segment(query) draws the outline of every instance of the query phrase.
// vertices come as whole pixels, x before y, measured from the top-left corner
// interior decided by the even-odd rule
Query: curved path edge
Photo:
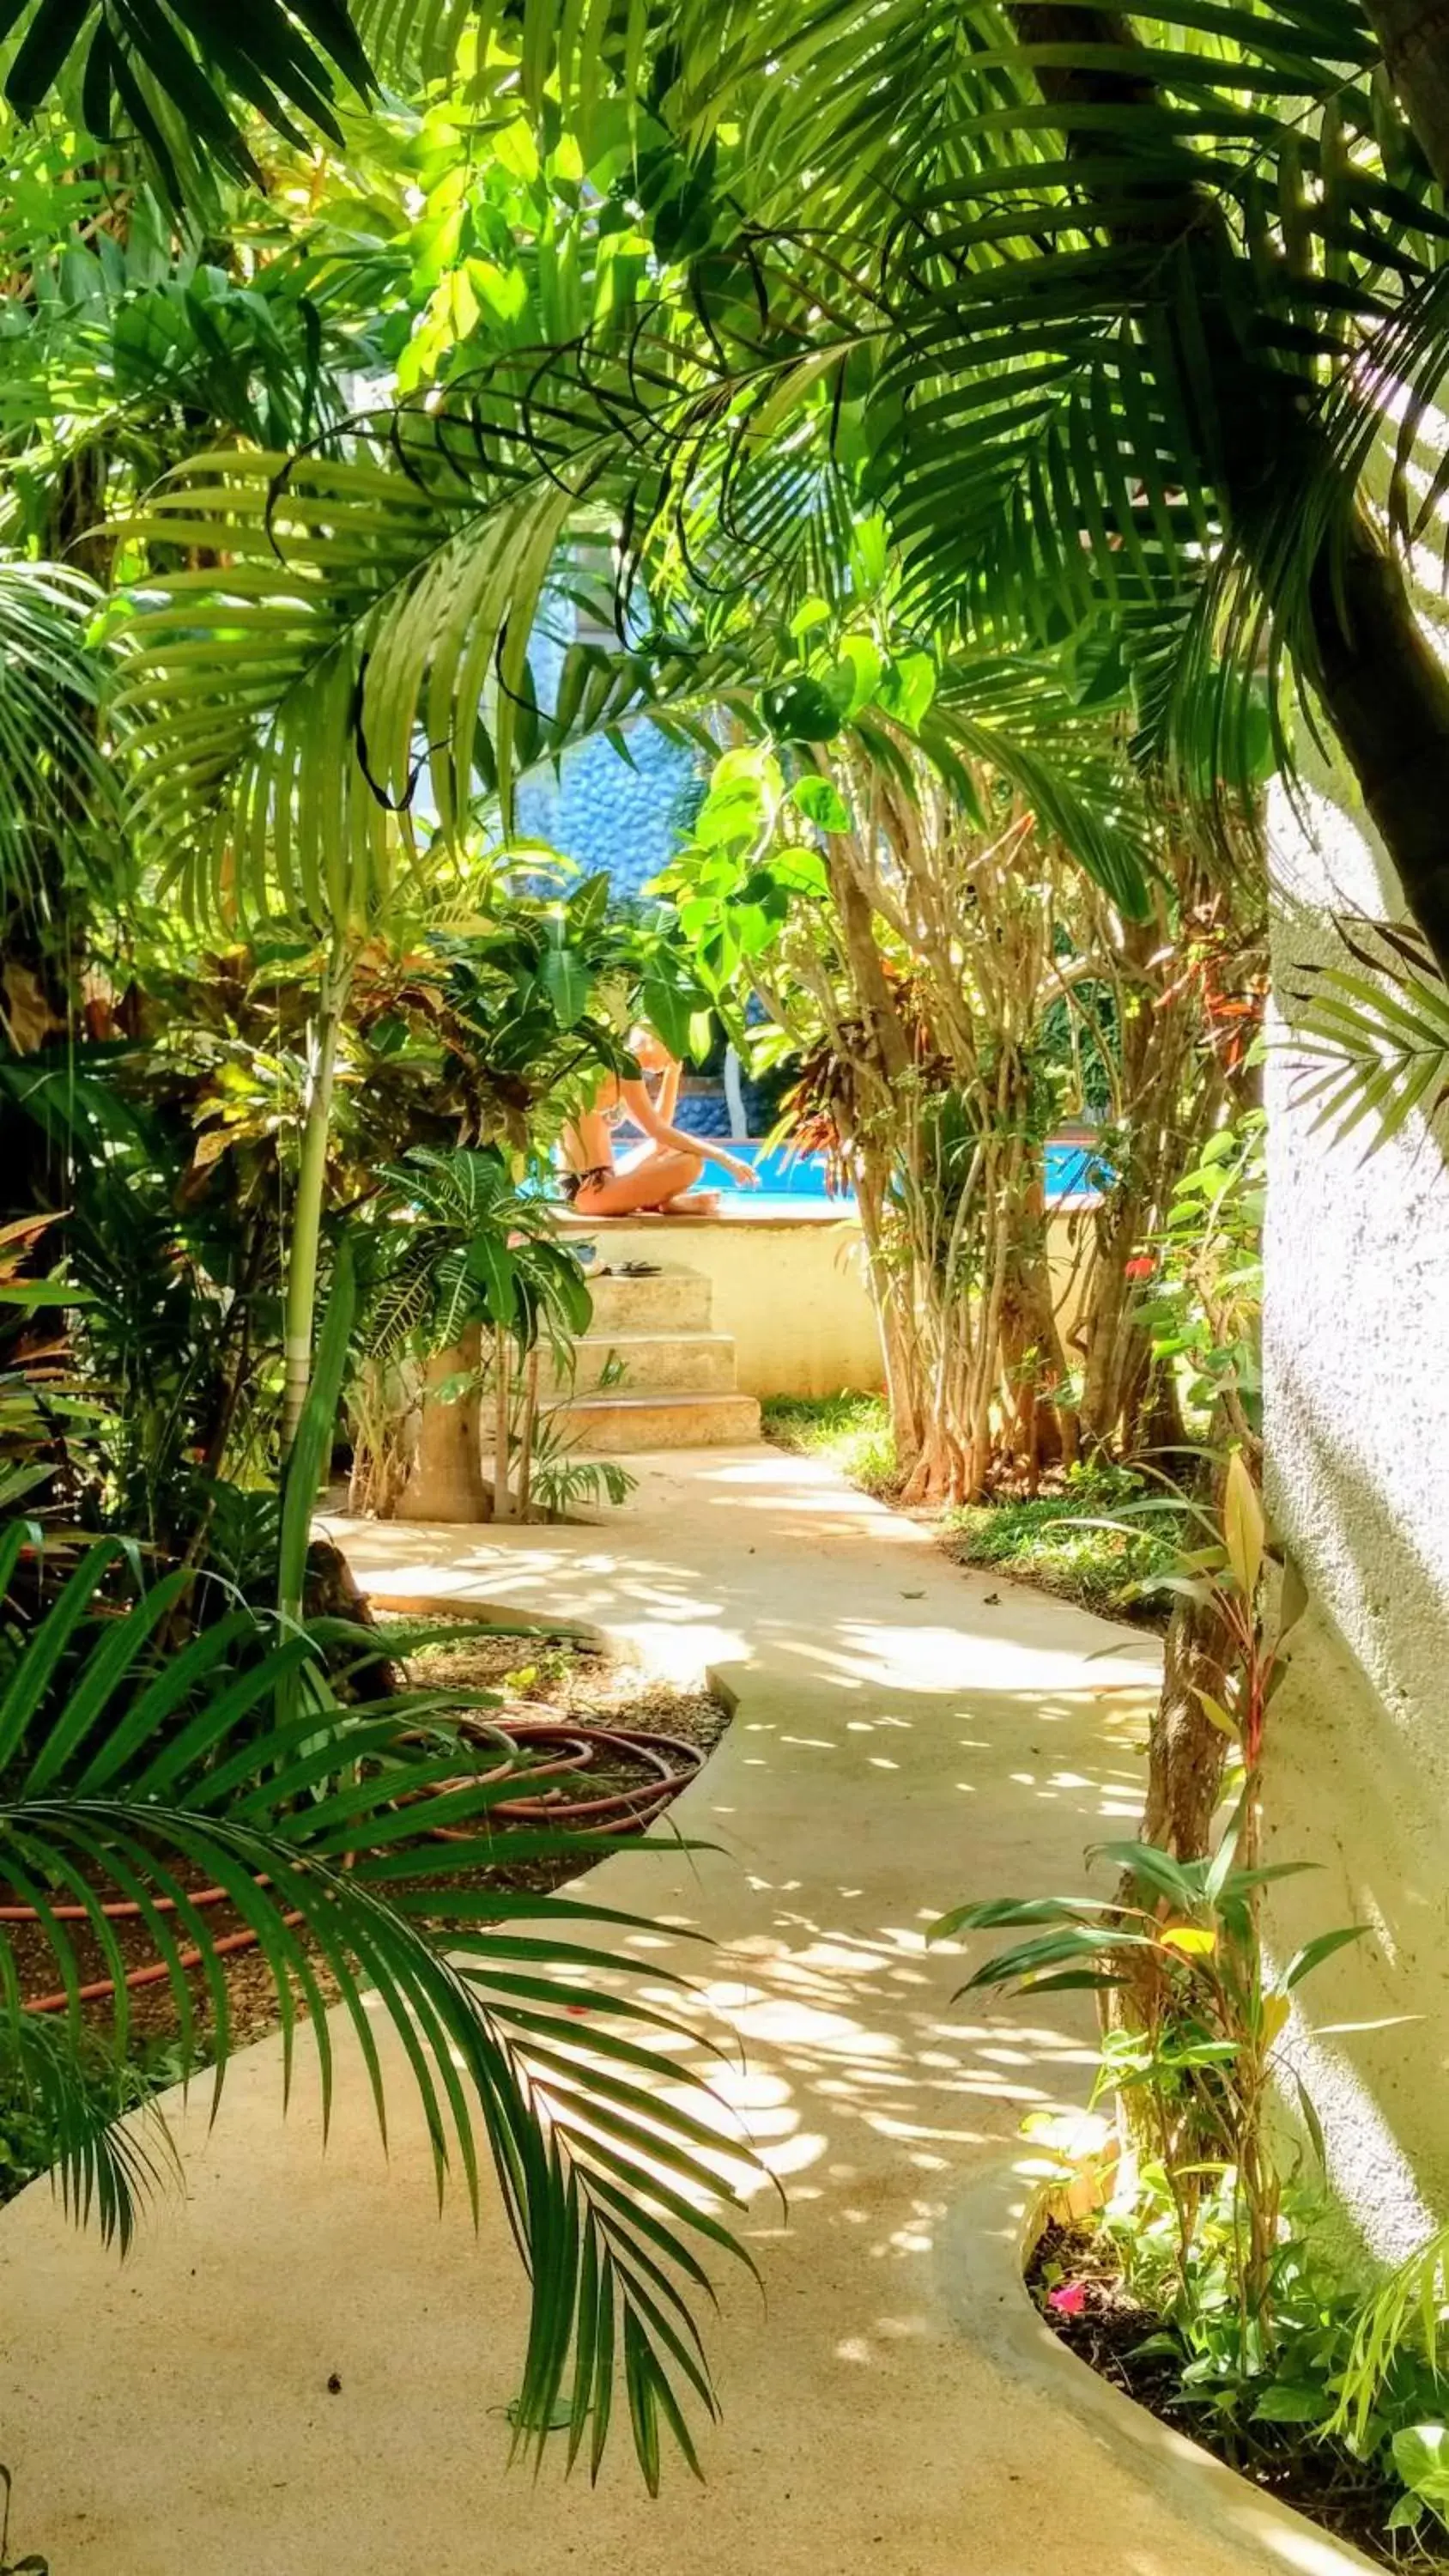
[[[940,2253],[946,2296],[962,2332],[989,2339],[999,2365],[1076,2421],[1108,2450],[1127,2475],[1145,2482],[1191,2525],[1237,2533],[1243,2568],[1305,2576],[1346,2576],[1375,2564],[1251,2482],[1186,2436],[1174,2430],[1100,2375],[1052,2332],[1035,2307],[1023,2277],[1035,2232],[1035,2212],[1040,2200],[1060,2188],[1061,2174],[1033,2181],[1028,2162],[1015,2155],[976,2177],[954,2200],[941,2234]]]

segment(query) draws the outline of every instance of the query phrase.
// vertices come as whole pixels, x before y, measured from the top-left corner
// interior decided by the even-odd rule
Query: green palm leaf
[[[6,1940],[0,2038],[8,2081],[47,2106],[64,2197],[125,2240],[138,2194],[160,2168],[147,2134],[113,2133],[89,2068],[97,2046],[81,1997],[97,1974],[111,1981],[109,2047],[123,2058],[130,2028],[126,1965],[107,1906],[124,1905],[163,1972],[184,2053],[197,2045],[196,1985],[207,2000],[218,2098],[233,2042],[214,1909],[222,1897],[269,1974],[282,2038],[284,2092],[291,2079],[303,2008],[317,2050],[325,2125],[334,2095],[334,2042],[318,1977],[325,1972],[366,2064],[380,2124],[388,2114],[376,2014],[390,2021],[427,2124],[438,2183],[459,2172],[476,2210],[480,2189],[479,2129],[534,2286],[534,2316],[518,2419],[521,2440],[543,2439],[565,2370],[598,2432],[615,2363],[608,2319],[620,2321],[634,2438],[648,2478],[657,2479],[660,2424],[693,2456],[678,2390],[714,2406],[688,2295],[703,2284],[702,2250],[726,2248],[720,2136],[703,2111],[657,2090],[665,2062],[638,2035],[658,2015],[630,2001],[617,1952],[579,1939],[589,1924],[611,1931],[624,1920],[586,1898],[510,1893],[497,1871],[569,1847],[556,1832],[508,1825],[493,1812],[520,1790],[492,1750],[477,1753],[433,1696],[342,1709],[331,1702],[317,1646],[306,1632],[275,1644],[242,1612],[169,1654],[158,1642],[182,1595],[175,1578],[136,1596],[123,1550],[104,1541],[83,1556],[51,1610],[10,1643],[0,1701],[0,1805],[9,1887],[50,1955],[54,2011],[37,2016],[34,1972],[23,1989]],[[0,1543],[0,1584],[9,1587],[26,1532],[13,1528]],[[296,1714],[287,1675],[306,1674],[305,1706]],[[417,1799],[449,1841],[421,1831]]]
[[[1299,1066],[1295,1087],[1297,1103],[1315,1109],[1314,1129],[1331,1126],[1335,1144],[1362,1130],[1367,1136],[1365,1159],[1391,1141],[1420,1109],[1431,1126],[1449,1103],[1449,994],[1422,939],[1394,924],[1338,920],[1338,931],[1358,969],[1300,966],[1296,999],[1300,1007],[1289,1043]]]
[[[341,461],[236,450],[195,460],[164,483],[129,527],[137,541],[224,558],[225,568],[165,572],[139,592],[125,626],[126,666],[120,697],[138,783],[132,823],[200,919],[299,919],[329,937],[342,925],[366,932],[436,876],[439,858],[465,841],[482,806],[497,797],[506,820],[519,770],[656,702],[675,721],[708,682],[693,648],[661,654],[580,646],[565,663],[555,708],[539,706],[529,665],[530,640],[546,613],[565,538],[585,505],[552,471],[511,471],[499,482],[481,414],[419,427]],[[598,471],[597,441],[587,424],[577,483]]]
[[[210,163],[238,177],[255,177],[258,169],[243,134],[240,110],[249,105],[279,132],[301,142],[308,123],[341,141],[333,100],[333,72],[364,93],[373,84],[344,0],[308,0],[292,14],[276,0],[250,0],[244,13],[220,11],[207,0],[129,0],[112,8],[89,0],[24,0],[5,12],[7,102],[21,117],[30,116],[57,87],[78,92],[83,126],[95,138],[107,137],[116,119],[139,135],[173,196]]]
[[[49,844],[58,836],[68,851],[87,855],[82,825],[105,809],[108,781],[97,743],[96,716],[101,684],[101,659],[87,647],[86,630],[100,603],[90,582],[66,567],[0,558],[0,906],[16,902],[43,907],[53,872],[46,863]],[[45,796],[37,796],[37,780],[45,782]]]

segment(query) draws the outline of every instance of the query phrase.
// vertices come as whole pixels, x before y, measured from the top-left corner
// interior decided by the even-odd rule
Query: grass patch
[[[1080,1520],[1117,1515],[1127,1503],[1137,1507],[1153,1489],[1126,1469],[1108,1467],[1072,1470],[1063,1488],[1052,1494],[952,1509],[942,1516],[942,1535],[958,1562],[999,1569],[1102,1614],[1160,1626],[1166,1622],[1166,1596],[1139,1597],[1134,1587],[1171,1569],[1182,1532],[1182,1516],[1169,1505],[1139,1515],[1135,1508],[1128,1528],[1079,1527]]]
[[[771,1397],[762,1401],[763,1436],[788,1450],[827,1456],[850,1481],[875,1496],[889,1499],[899,1490],[900,1478],[886,1404],[882,1396],[843,1392],[821,1398]]]

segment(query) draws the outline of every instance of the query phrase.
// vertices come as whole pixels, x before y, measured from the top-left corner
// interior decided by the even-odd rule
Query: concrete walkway
[[[305,2082],[283,2124],[273,2042],[237,2062],[215,2131],[195,2112],[185,2122],[186,2192],[123,2268],[68,2230],[41,2186],[0,2221],[4,2354],[0,2455],[16,2475],[15,2544],[47,2553],[54,2576],[1060,2576],[1227,2576],[1231,2569],[1346,2565],[1291,2519],[1289,2542],[1236,2480],[1198,2489],[1170,2438],[1128,2408],[1128,2435],[1093,2411],[1097,2387],[1053,2346],[1043,2367],[1010,2277],[1009,2209],[973,2184],[1012,2154],[1024,2111],[1082,2101],[1091,2050],[1068,1996],[1032,2013],[948,2002],[961,1963],[922,1950],[923,1925],[954,1899],[1078,1883],[1086,1841],[1130,1829],[1139,1809],[1139,1747],[1156,1656],[1147,1642],[1025,1590],[954,1570],[917,1528],[848,1490],[823,1466],[761,1449],[649,1460],[634,1502],[597,1528],[500,1533],[373,1527],[348,1538],[362,1579],[435,1600],[451,1590],[602,1624],[675,1675],[714,1665],[740,1695],[734,1726],[676,1817],[722,1848],[701,1858],[626,1854],[605,1865],[601,1889],[614,1903],[704,1927],[720,1945],[704,1975],[714,2015],[745,2044],[735,2095],[791,2206],[762,2188],[745,2221],[767,2296],[730,2281],[710,2333],[725,2419],[704,2441],[705,2488],[675,2470],[651,2506],[621,2438],[598,2488],[504,2470],[507,2408],[522,2346],[523,2288],[497,2214],[475,2239],[460,2200],[440,2218],[401,2076],[390,2162],[379,2150],[352,2050],[326,2160]]]

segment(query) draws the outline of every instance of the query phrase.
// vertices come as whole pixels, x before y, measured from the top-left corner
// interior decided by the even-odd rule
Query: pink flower
[[[1065,2316],[1076,2316],[1084,2313],[1087,2303],[1087,2290],[1084,2282],[1075,2280],[1049,2292],[1047,2305],[1058,2314]]]

